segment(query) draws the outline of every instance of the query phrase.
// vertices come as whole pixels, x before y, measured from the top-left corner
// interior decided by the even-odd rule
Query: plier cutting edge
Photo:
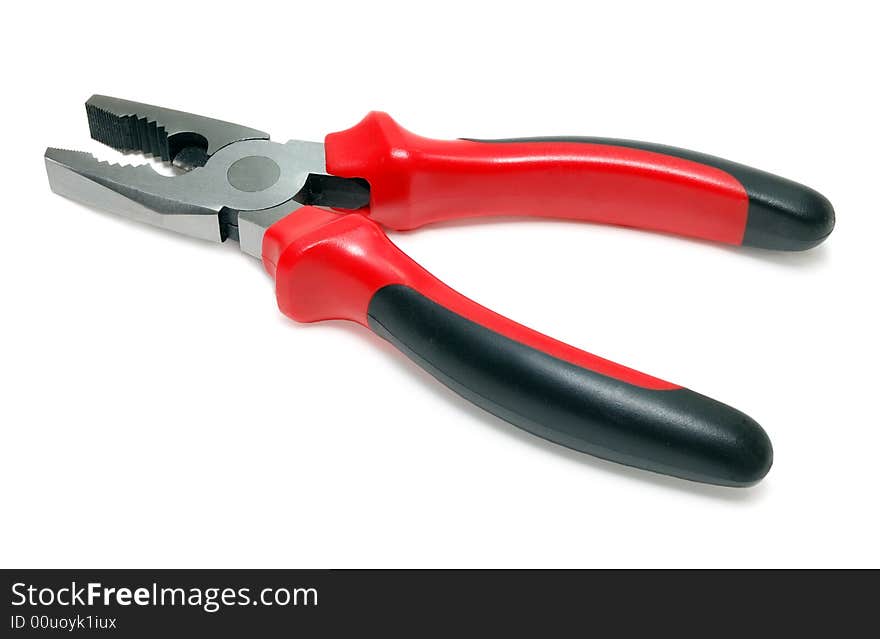
[[[505,140],[431,140],[405,131],[385,113],[373,112],[351,129],[327,135],[324,142],[271,142],[267,133],[235,124],[145,104],[96,95],[85,103],[92,138],[119,150],[147,153],[175,165],[182,173],[170,178],[148,167],[111,165],[83,152],[49,148],[44,156],[51,189],[60,195],[143,222],[211,241],[235,240],[274,277],[280,311],[300,322],[347,319],[368,327],[458,394],[506,421],[553,442],[615,462],[691,480],[729,486],[750,486],[765,476],[772,463],[772,443],[760,425],[740,411],[679,386],[603,359],[524,327],[481,306],[441,283],[397,248],[381,227],[401,230],[459,217],[514,215],[556,217],[637,227],[731,244],[800,251],[822,243],[834,226],[834,209],[822,195],[802,185],[716,157],[649,143],[599,138],[529,138]]]

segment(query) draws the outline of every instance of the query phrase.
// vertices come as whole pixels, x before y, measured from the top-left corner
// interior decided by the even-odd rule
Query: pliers
[[[603,138],[528,138],[504,140],[432,140],[407,132],[384,113],[374,111],[351,129],[327,135],[323,143],[299,141],[276,143],[260,130],[169,109],[95,94],[85,103],[91,137],[119,151],[149,154],[177,167],[181,174],[164,177],[148,166],[114,166],[83,152],[48,148],[44,158],[52,191],[83,203],[208,241],[235,240],[274,277],[279,310],[298,321],[349,319],[371,329],[452,390],[493,414],[544,439],[615,462],[691,480],[729,486],[750,486],[765,476],[772,463],[772,443],[760,425],[740,411],[679,386],[603,359],[524,327],[481,306],[443,284],[393,245],[381,228],[404,230],[452,218],[501,215],[542,216],[618,224],[737,245],[786,250],[803,250],[823,242],[834,226],[834,210],[826,198],[805,186],[719,158],[667,146]]]

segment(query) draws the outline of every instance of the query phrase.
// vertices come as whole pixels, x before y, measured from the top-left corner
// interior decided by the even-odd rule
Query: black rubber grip
[[[742,245],[779,250],[804,250],[816,246],[829,236],[835,226],[835,212],[829,200],[815,190],[790,180],[741,164],[706,154],[670,146],[631,140],[596,137],[534,137],[484,140],[472,139],[479,142],[502,143],[557,142],[587,143],[638,149],[679,158],[714,167],[731,175],[742,185],[749,198],[748,216]]]
[[[438,304],[408,286],[396,284],[383,287],[374,294],[367,313],[370,327],[452,390],[491,413],[531,433],[570,448],[616,462],[700,482],[730,486],[749,486],[766,476],[772,462],[772,446],[765,432],[754,420],[739,411],[686,389],[654,390],[636,386],[575,365],[503,336]]]

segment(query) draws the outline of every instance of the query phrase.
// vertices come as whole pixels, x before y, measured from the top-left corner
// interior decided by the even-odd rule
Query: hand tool
[[[696,481],[729,486],[748,486],[760,481],[772,464],[772,447],[764,429],[742,412],[689,390],[569,346],[494,313],[445,286],[391,243],[379,225],[398,230],[465,216],[524,215],[588,220],[648,229],[731,244],[797,251],[818,245],[834,228],[834,211],[826,198],[807,187],[733,162],[672,147],[606,138],[529,138],[506,140],[431,140],[405,131],[385,113],[373,112],[351,129],[327,135],[323,143],[296,141],[276,143],[260,130],[160,107],[96,95],[85,103],[92,138],[121,151],[150,154],[179,168],[181,175],[165,177],[148,166],[114,166],[83,152],[49,148],[44,155],[51,188],[63,196],[140,221],[211,241],[235,240],[274,277],[280,311],[301,322],[346,318],[368,327],[454,391],[502,419],[553,442],[612,461]]]

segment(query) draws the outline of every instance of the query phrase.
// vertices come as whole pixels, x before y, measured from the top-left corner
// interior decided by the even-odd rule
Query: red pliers
[[[176,178],[159,175],[148,166],[121,166],[100,162],[87,153],[49,148],[44,155],[51,188],[59,194],[136,219],[207,240],[238,240],[243,251],[261,259],[275,282],[280,310],[298,321],[349,319],[370,328],[454,391],[504,420],[556,443],[616,462],[692,480],[731,486],[753,485],[770,470],[773,449],[762,427],[742,412],[684,388],[603,359],[526,328],[483,307],[447,287],[399,250],[381,228],[406,229],[463,216],[526,215],[597,221],[768,249],[803,250],[821,243],[834,228],[834,212],[826,197],[802,185],[726,160],[667,146],[600,138],[529,138],[509,140],[431,140],[407,132],[384,113],[374,112],[350,129],[328,135],[323,143],[295,141],[275,143],[262,131],[182,112],[96,95],[85,103],[92,137],[117,149],[155,155],[183,170]]]

